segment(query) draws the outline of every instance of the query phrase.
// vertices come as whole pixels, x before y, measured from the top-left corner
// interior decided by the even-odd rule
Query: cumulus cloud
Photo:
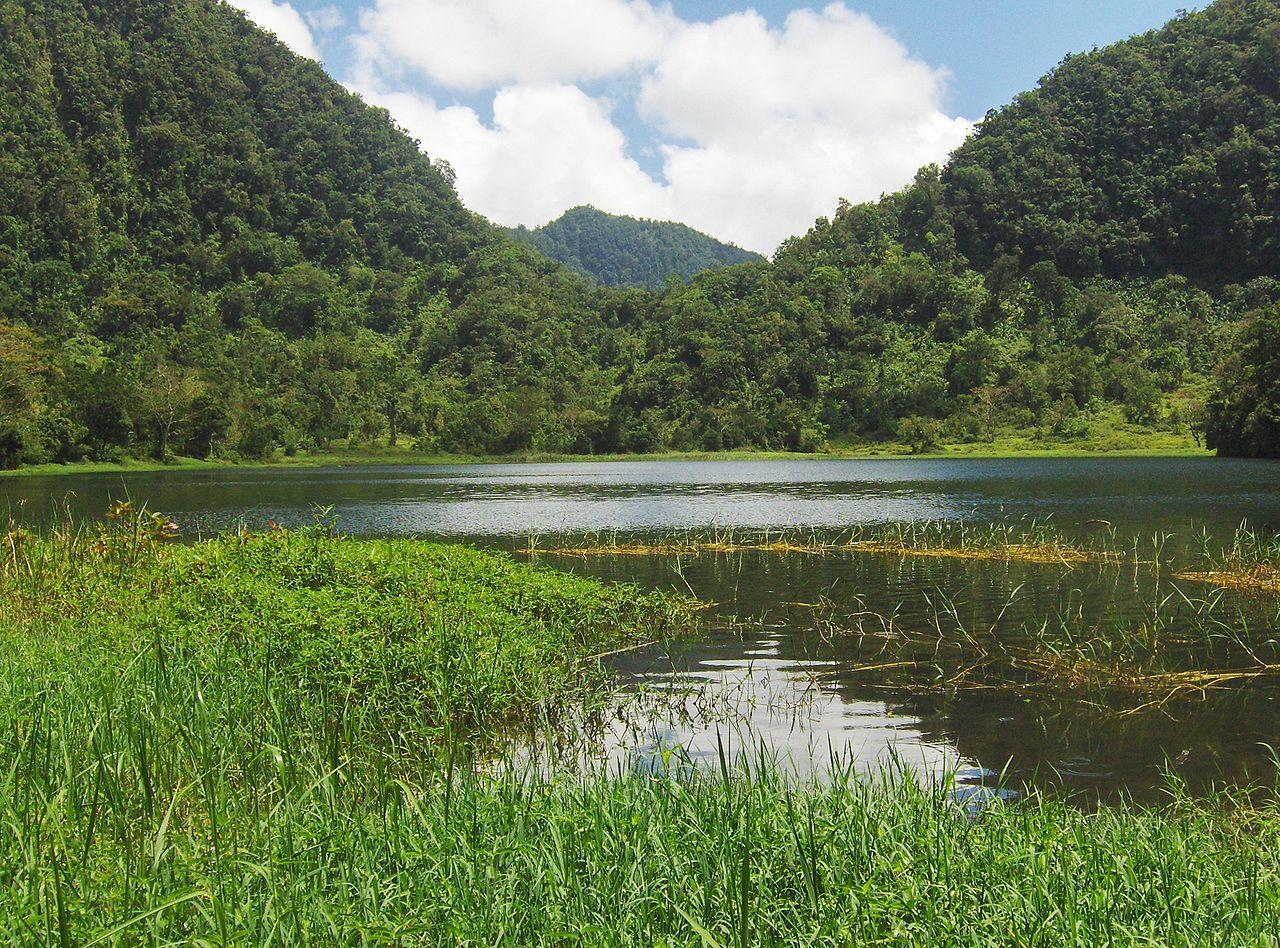
[[[664,146],[666,180],[691,224],[712,227],[751,248],[771,247],[830,211],[838,197],[867,201],[905,184],[918,167],[944,158],[973,128],[969,122],[947,116],[942,107],[946,74],[910,57],[905,48],[869,18],[837,2],[820,11],[800,10],[790,15],[781,30],[772,29],[757,13],[735,14],[708,24],[692,24],[675,37],[641,87],[640,112],[664,133],[693,143]]]
[[[361,17],[363,35],[360,42],[365,54],[420,73],[449,88],[474,91],[525,82],[572,82],[597,79],[622,72],[655,57],[679,22],[668,7],[656,7],[646,0],[445,0],[378,0]]]
[[[231,5],[241,10],[258,25],[275,34],[278,39],[300,55],[317,60],[321,57],[310,28],[304,18],[290,3],[271,0],[227,0]]]
[[[378,0],[363,16],[354,87],[389,110],[436,155],[454,165],[463,201],[500,223],[539,225],[575,204],[590,203],[613,212],[679,220],[764,253],[833,209],[839,197],[866,201],[906,184],[919,166],[944,159],[973,127],[943,110],[946,74],[915,58],[876,22],[841,3],[793,12],[779,28],[749,10],[705,23],[686,22],[646,0],[420,0]],[[608,78],[610,95],[628,95],[660,146],[661,175],[650,175],[635,161],[626,135],[615,118],[615,105],[591,81]],[[491,118],[466,105],[440,105],[414,81],[415,73],[448,90],[493,94]]]
[[[572,206],[585,203],[653,216],[668,209],[666,190],[628,157],[626,136],[612,123],[606,105],[571,84],[525,84],[502,89],[494,96],[491,123],[485,123],[473,109],[459,106],[440,108],[431,98],[414,92],[376,92],[368,96],[374,103],[387,108],[433,157],[446,159],[457,173],[457,188],[468,205],[502,224],[543,223]]]

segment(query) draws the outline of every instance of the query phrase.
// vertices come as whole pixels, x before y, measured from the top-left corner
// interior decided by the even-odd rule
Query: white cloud
[[[613,212],[679,220],[764,253],[832,211],[839,197],[867,201],[907,183],[919,166],[944,159],[973,127],[946,114],[941,104],[947,75],[918,60],[869,18],[838,2],[819,10],[797,10],[777,29],[753,12],[733,14],[709,23],[687,23],[645,0],[545,0],[537,5],[517,0],[380,0],[364,15],[355,87],[398,117],[433,156],[447,159],[457,171],[459,192],[467,204],[502,224],[542,224],[574,204],[591,203]],[[630,77],[638,111],[661,141],[662,179],[653,178],[630,156],[627,137],[614,121],[612,104],[573,84],[603,77]],[[491,122],[465,106],[442,107],[413,86],[414,71],[452,90],[494,90]]]
[[[414,92],[375,93],[367,98],[388,109],[433,157],[446,159],[456,171],[458,192],[470,206],[502,224],[543,223],[576,204],[591,203],[603,208],[624,208],[631,213],[658,215],[668,206],[665,190],[628,157],[626,137],[611,121],[606,106],[571,84],[528,84],[501,89],[493,100],[493,124],[485,124],[473,109],[457,106],[440,108],[430,98]]]
[[[336,31],[346,25],[346,18],[342,11],[335,5],[330,5],[308,11],[305,15],[306,22],[317,32],[326,33]]]
[[[226,0],[233,6],[241,10],[259,26],[275,34],[278,39],[300,55],[320,61],[321,57],[310,29],[302,16],[290,3],[271,0]]]
[[[414,70],[449,88],[469,90],[489,89],[514,83],[572,82],[597,79],[623,72],[656,56],[679,21],[667,7],[658,7],[644,0],[396,0],[377,0],[361,17],[363,52],[403,69]]]
[[[773,248],[788,235],[802,232],[819,216],[831,212],[838,197],[865,201],[906,184],[919,166],[943,159],[971,131],[971,123],[948,116],[941,107],[946,75],[911,57],[899,43],[867,17],[836,2],[820,12],[805,9],[791,14],[781,30],[773,29],[756,13],[735,14],[708,24],[692,24],[673,40],[641,87],[640,111],[660,130],[690,142],[665,146],[665,177],[687,221],[755,248]]]

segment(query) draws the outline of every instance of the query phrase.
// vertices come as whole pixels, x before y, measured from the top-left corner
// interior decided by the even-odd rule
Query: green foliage
[[[547,256],[563,263],[573,271],[592,278],[604,286],[627,286],[661,290],[673,279],[686,279],[708,269],[761,260],[759,255],[716,240],[683,224],[645,220],[605,213],[589,206],[572,208],[555,221],[536,229],[517,228],[512,233],[515,238],[529,244]]]
[[[1280,304],[1274,304],[1250,314],[1239,330],[1237,344],[1221,368],[1218,391],[1211,403],[1207,436],[1208,444],[1226,454],[1254,457],[1280,457]]]
[[[569,270],[585,269],[604,281],[658,283],[743,256],[680,226],[627,221],[579,208],[546,230],[520,235],[569,262],[559,266],[466,210],[454,194],[451,175],[390,122],[217,0],[0,0],[0,387],[0,465],[116,459],[127,455],[264,457],[406,442],[422,451],[479,454],[735,449],[822,450],[828,442],[895,441],[903,424],[941,443],[994,442],[1027,433],[1057,445],[1106,441],[1107,427],[1172,428],[1203,423],[1202,393],[1235,322],[1275,299],[1274,96],[1270,95],[1277,0],[1224,0],[1159,32],[1067,62],[1036,90],[990,118],[947,168],[923,168],[911,186],[874,204],[841,207],[774,257],[706,270],[656,292],[596,286]],[[1216,443],[1235,453],[1269,453],[1270,445],[1219,436]]]
[[[1011,106],[989,115],[972,138],[955,153],[942,179],[943,219],[960,252],[981,268],[1004,254],[1013,254],[1026,263],[1049,261],[1071,276],[1132,276],[1177,272],[1219,285],[1273,275],[1280,266],[1280,143],[1274,133],[1280,121],[1280,4],[1274,0],[1220,0],[1201,11],[1180,16],[1164,28],[1106,48],[1068,58],[1034,90],[1019,96]]]

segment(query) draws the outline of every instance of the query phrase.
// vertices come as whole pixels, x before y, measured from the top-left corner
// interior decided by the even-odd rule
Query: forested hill
[[[1280,5],[1274,0],[1220,0],[1204,11],[1183,16],[1160,30],[1090,53],[1070,57],[1034,90],[989,117],[953,157],[942,178],[943,195],[960,253],[986,268],[1002,253],[1016,254],[1025,262],[1050,260],[1067,275],[1139,276],[1176,271],[1219,286],[1280,272]]]
[[[599,288],[463,208],[446,173],[390,121],[218,0],[0,0],[0,465],[150,455],[249,457],[409,439],[421,450],[499,454],[517,451],[592,452],[738,448],[817,449],[834,442],[891,441],[924,451],[940,442],[998,443],[1013,435],[1063,447],[1128,447],[1143,436],[1184,437],[1192,425],[1229,453],[1280,455],[1280,363],[1275,359],[1280,285],[1276,278],[1276,60],[1280,0],[1223,0],[1149,35],[1068,61],[1034,91],[988,119],[945,169],[925,168],[910,187],[873,204],[847,205],[766,260],[712,269],[662,291]]]
[[[640,219],[609,214],[588,205],[569,210],[555,221],[536,229],[516,228],[513,235],[554,259],[606,286],[633,286],[661,290],[672,277],[684,279],[711,268],[763,260],[759,255],[719,241],[684,224]]]
[[[547,404],[570,406],[593,368],[605,362],[610,307],[588,283],[513,241],[460,204],[449,179],[387,118],[217,0],[0,0],[0,463],[151,453],[256,455],[390,433],[429,418],[442,443],[466,444],[467,432],[485,431],[489,450],[526,445]],[[556,391],[527,389],[555,377]]]

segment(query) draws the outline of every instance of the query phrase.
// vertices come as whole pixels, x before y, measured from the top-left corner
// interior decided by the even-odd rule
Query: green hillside
[[[1088,54],[1072,56],[1034,89],[985,121],[977,134],[960,148],[943,175],[943,194],[960,250],[979,266],[989,266],[1001,252],[1016,254],[1026,262],[1050,260],[1069,275],[1141,276],[1175,271],[1218,286],[1276,274],[1280,264],[1280,21],[1275,0],[1220,0],[1205,11],[1181,17],[1160,30]]]
[[[599,387],[591,367],[606,362],[611,308],[591,286],[520,246],[459,204],[449,179],[387,118],[217,0],[0,0],[0,409],[0,462],[112,457],[121,453],[259,454],[430,428],[443,442],[475,445],[467,433],[483,429],[488,450],[509,450],[527,443],[544,404],[573,406],[580,386]],[[528,393],[550,376],[557,386]]]
[[[759,255],[722,242],[683,224],[648,220],[609,214],[589,206],[572,208],[555,221],[537,229],[517,228],[511,233],[547,256],[563,263],[572,270],[607,286],[630,286],[662,290],[671,278],[686,279],[708,269],[762,260]]]
[[[846,205],[765,260],[711,269],[661,292],[600,288],[465,210],[448,176],[388,119],[216,0],[0,0],[0,465],[141,456],[251,457],[410,440],[419,450],[481,453],[823,448],[830,443],[889,442],[922,452],[940,444],[996,445],[1014,437],[1057,449],[1113,449],[1202,436],[1231,454],[1280,453],[1280,370],[1268,362],[1280,286],[1275,277],[1277,177],[1273,52],[1280,47],[1280,0],[1223,0],[1158,32],[1068,61],[1031,93],[988,118],[947,167],[922,169],[913,185],[874,204]],[[592,236],[617,220],[588,210],[570,213],[579,267],[631,241]],[[646,261],[646,281],[668,265]]]

